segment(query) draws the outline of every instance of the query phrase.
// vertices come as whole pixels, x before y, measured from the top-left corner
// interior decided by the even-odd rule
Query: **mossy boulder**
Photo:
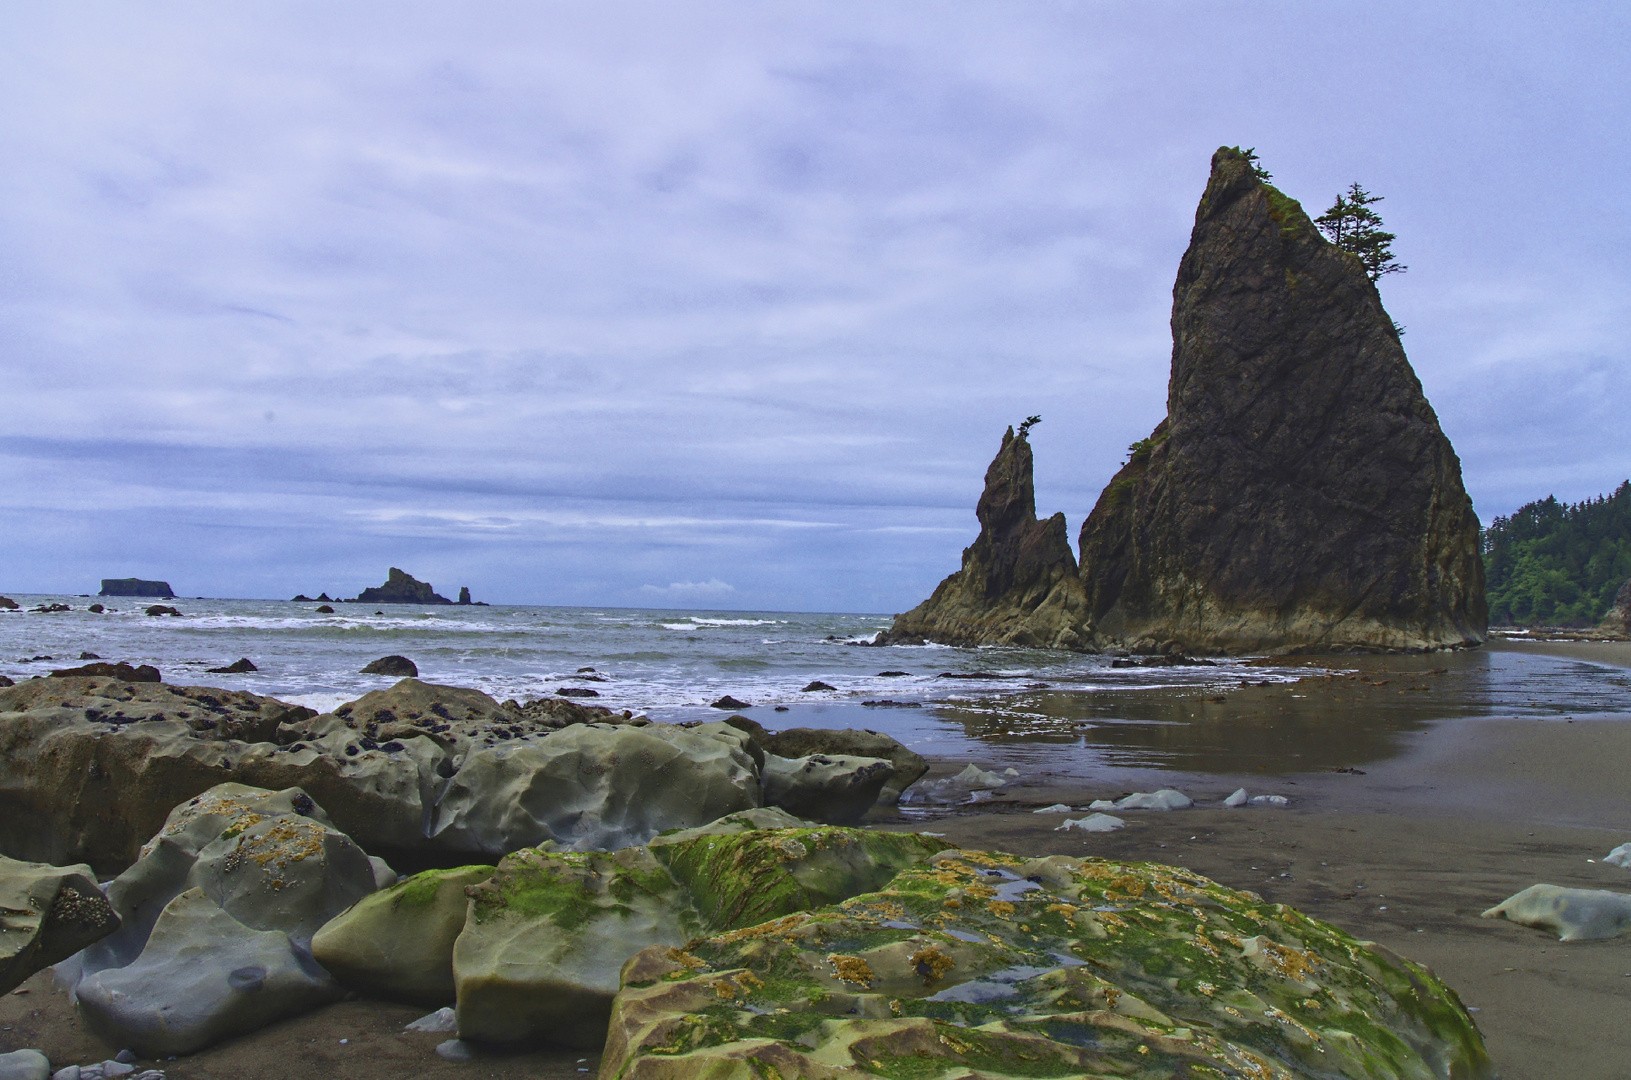
[[[796,913],[678,947],[649,947],[625,965],[600,1073],[603,1080],[788,1077],[1064,1077],[1449,1078],[1471,1080],[1492,1075],[1478,1030],[1454,993],[1425,968],[1292,910],[1172,867],[1057,857],[1029,860],[997,853],[947,852],[902,872],[885,888],[824,909]]]
[[[755,809],[699,828],[658,837],[651,845],[606,852],[552,852],[525,850],[506,856],[488,881],[468,888],[470,910],[452,953],[460,1037],[505,1043],[537,1038],[592,1049],[602,1045],[623,962],[647,946],[674,947],[691,939],[820,906],[881,887],[905,867],[947,846],[921,836],[824,827],[758,828],[756,821],[788,819],[782,811]]]
[[[454,943],[465,925],[468,903],[465,888],[488,880],[496,870],[492,865],[474,865],[454,869],[425,871],[366,897],[323,926],[311,940],[312,956],[345,986],[379,996],[438,1008],[455,1002],[452,962]]]

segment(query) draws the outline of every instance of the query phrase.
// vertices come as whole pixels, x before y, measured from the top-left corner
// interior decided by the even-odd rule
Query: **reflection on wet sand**
[[[1626,671],[1556,657],[1491,650],[1413,656],[1344,656],[1274,661],[1261,672],[1276,679],[1259,679],[1237,667],[1202,686],[1076,690],[1055,681],[1053,688],[1008,695],[971,695],[935,703],[928,714],[959,726],[966,738],[1012,751],[1024,744],[1057,744],[1050,768],[1079,775],[1105,768],[1154,768],[1192,773],[1293,773],[1357,768],[1399,754],[1405,737],[1440,720],[1479,716],[1558,717],[1624,710],[1631,697]]]

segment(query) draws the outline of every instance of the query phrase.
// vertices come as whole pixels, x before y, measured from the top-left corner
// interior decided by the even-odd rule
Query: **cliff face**
[[[1032,452],[1026,436],[1009,429],[987,472],[984,490],[976,507],[981,534],[963,553],[962,569],[946,578],[925,603],[898,617],[882,640],[888,643],[920,643],[925,640],[958,645],[1004,644],[1064,648],[1081,647],[1079,627],[1084,610],[1084,597],[1062,512],[1042,522],[1035,517]]]
[[[1631,579],[1628,579],[1618,590],[1613,605],[1606,614],[1599,628],[1601,631],[1621,637],[1631,634]]]
[[[1409,364],[1391,320],[1357,259],[1326,242],[1296,202],[1258,180],[1238,151],[1218,150],[1174,290],[1172,363],[1167,416],[1108,485],[1080,532],[1081,578],[1086,596],[1087,637],[1095,647],[1233,652],[1373,648],[1425,648],[1476,644],[1484,639],[1487,616],[1476,519],[1461,480],[1459,462]]]

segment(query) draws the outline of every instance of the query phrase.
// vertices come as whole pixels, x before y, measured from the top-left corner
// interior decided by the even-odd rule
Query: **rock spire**
[[[1325,241],[1297,203],[1258,179],[1240,151],[1223,147],[1213,157],[1211,174],[1175,284],[1168,414],[1105,489],[1081,530],[1081,578],[1087,592],[1089,639],[1097,647],[1226,652],[1349,649],[1415,649],[1478,644],[1485,636],[1487,615],[1477,521],[1462,483],[1459,461],[1406,358],[1396,329],[1358,259]]]
[[[892,643],[920,643],[925,640],[961,645],[998,644],[1067,648],[1081,646],[1078,628],[1083,612],[1083,593],[1062,512],[1040,521],[1036,518],[1033,479],[1033,457],[1026,433],[1008,429],[986,474],[985,487],[976,508],[981,534],[963,553],[962,569],[945,578],[928,600],[898,618],[883,640]]]

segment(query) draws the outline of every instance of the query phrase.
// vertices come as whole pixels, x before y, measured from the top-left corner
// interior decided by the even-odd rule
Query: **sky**
[[[94,593],[102,576],[160,577],[186,596],[353,595],[397,565],[450,595],[462,584],[491,602],[755,610],[899,612],[925,598],[978,533],[973,507],[1004,428],[1034,413],[1038,512],[1065,512],[1072,537],[1127,450],[1164,416],[1172,282],[1215,147],[1253,145],[1280,187],[1316,214],[1354,180],[1373,191],[1406,271],[1380,285],[1484,522],[1538,497],[1592,498],[1631,476],[1631,234],[1624,203],[1631,166],[1631,9],[1622,3],[886,2],[107,3],[0,5],[0,591]]]

